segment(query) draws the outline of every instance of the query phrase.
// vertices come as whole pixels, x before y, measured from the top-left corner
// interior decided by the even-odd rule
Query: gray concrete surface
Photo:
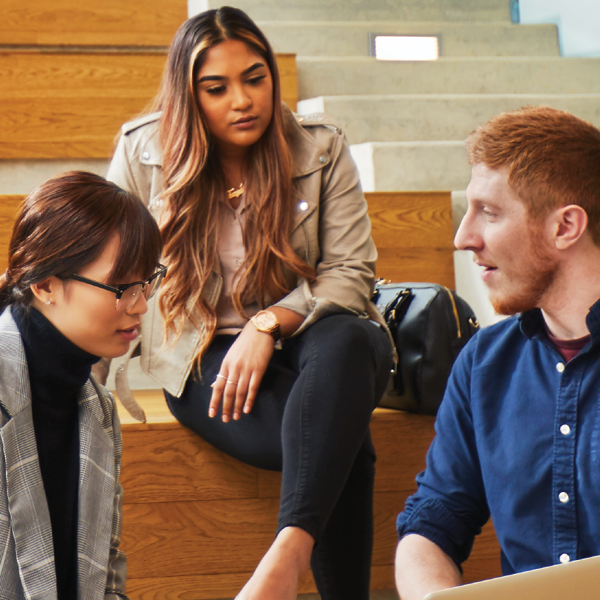
[[[342,0],[268,0],[237,0],[234,5],[248,13],[256,21],[273,20],[309,20],[318,21],[343,20],[354,21],[390,19],[412,21],[498,21],[511,22],[509,0],[401,0]],[[191,16],[208,9],[217,8],[223,5],[222,0],[188,0],[188,11]]]
[[[486,95],[442,94],[407,94],[403,95],[387,95],[323,96],[299,102],[298,113],[326,112],[337,120],[351,143],[356,144],[372,141],[413,141],[462,140],[479,125],[500,112],[517,109],[527,105],[546,105],[570,112],[600,127],[600,94],[508,94]]]
[[[352,145],[350,149],[359,171],[361,181],[364,191],[415,191],[424,190],[433,191],[464,190],[470,179],[470,172],[463,141],[438,141],[436,142],[374,142]]]
[[[485,57],[441,58],[435,61],[417,62],[394,62],[380,61],[367,57],[336,58],[330,57],[308,57],[298,56],[297,60],[298,72],[298,91],[300,100],[323,96],[337,95],[434,94],[573,94],[600,93],[600,58],[522,57],[505,57],[495,58]]]
[[[287,21],[266,21],[257,23],[269,40],[276,52],[293,53],[303,56],[370,56],[369,34],[438,35],[441,41],[441,56],[559,56],[558,36],[556,25],[517,26],[507,23],[424,22],[392,21],[341,22]]]
[[[49,178],[65,171],[72,170],[85,170],[105,176],[108,168],[108,160],[98,159],[58,159],[54,160],[0,160],[0,194],[27,194]]]

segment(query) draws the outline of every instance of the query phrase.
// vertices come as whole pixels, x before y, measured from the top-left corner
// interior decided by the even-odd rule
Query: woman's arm
[[[371,224],[357,169],[343,134],[327,116],[321,125],[321,118],[306,128],[312,135],[322,153],[318,158],[327,161],[322,169],[298,180],[300,196],[309,206],[308,215],[292,234],[291,241],[297,252],[303,252],[305,245],[308,252],[307,261],[316,266],[317,274],[313,282],[300,282],[299,286],[276,304],[305,316],[298,333],[329,314],[339,313],[364,314],[373,291],[377,253],[371,235]],[[301,211],[297,215],[302,218]]]
[[[221,364],[220,373],[223,377],[218,377],[213,384],[213,391],[209,408],[209,417],[215,417],[222,401],[222,418],[225,423],[232,419],[238,420],[243,413],[249,413],[252,409],[260,384],[273,353],[275,344],[275,340],[270,334],[257,330],[253,323],[249,321],[232,346]],[[305,320],[302,315],[281,307],[274,306],[268,309],[276,315],[280,325],[280,334],[283,338],[291,336]],[[236,382],[235,386],[227,381]]]

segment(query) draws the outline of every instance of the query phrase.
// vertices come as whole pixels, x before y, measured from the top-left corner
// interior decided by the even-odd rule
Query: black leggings
[[[372,505],[375,455],[369,431],[371,413],[384,391],[392,365],[392,353],[388,336],[383,329],[372,321],[348,315],[332,315],[317,322],[298,336],[285,340],[282,350],[275,351],[262,381],[252,412],[239,420],[223,423],[219,417],[208,418],[208,407],[212,390],[210,386],[219,371],[222,360],[236,337],[225,335],[215,337],[201,362],[202,380],[190,377],[180,399],[165,393],[171,411],[178,420],[222,451],[246,463],[261,468],[282,471],[282,481],[278,531],[287,526],[297,526],[311,534],[316,542],[311,563],[317,586],[323,600],[368,600],[369,595],[373,529],[373,509]]]

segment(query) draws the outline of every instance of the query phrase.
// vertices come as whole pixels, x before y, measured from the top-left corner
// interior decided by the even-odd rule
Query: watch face
[[[266,311],[261,311],[255,315],[256,322],[258,326],[262,329],[268,330],[274,328],[278,322],[276,317],[273,313]]]

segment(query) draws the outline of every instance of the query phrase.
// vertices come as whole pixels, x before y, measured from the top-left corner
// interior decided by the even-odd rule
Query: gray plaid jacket
[[[27,364],[21,337],[8,308],[0,317],[0,600],[57,600],[57,594],[52,536],[48,507],[41,476],[32,417],[31,396]],[[124,553],[119,548],[122,514],[122,488],[119,482],[122,447],[120,425],[112,396],[91,378],[80,390],[79,400],[80,456],[78,542],[78,600],[117,600],[125,595],[126,561]]]

